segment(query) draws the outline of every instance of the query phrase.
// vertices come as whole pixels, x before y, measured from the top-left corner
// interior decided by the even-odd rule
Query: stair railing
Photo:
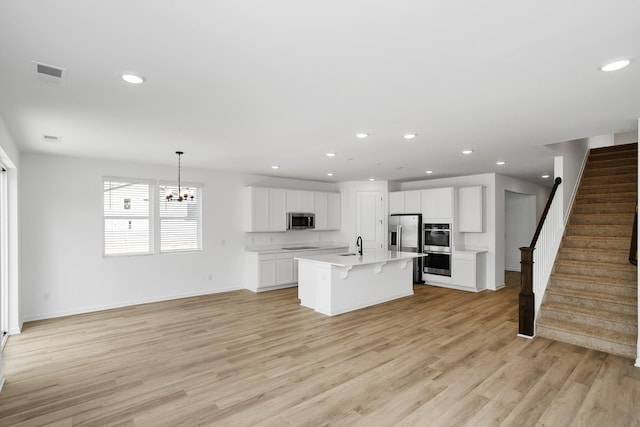
[[[562,181],[561,177],[556,177],[552,189],[530,245],[526,247],[521,247],[521,288],[519,296],[519,336],[534,337],[535,318],[539,309],[541,300],[544,294],[562,235],[562,230],[564,226],[563,215],[563,205],[562,200],[556,200],[554,196]],[[538,293],[540,301],[536,301],[535,297]]]
[[[636,206],[633,225],[631,243],[630,242],[629,261],[630,263],[637,266],[637,225],[638,207]]]

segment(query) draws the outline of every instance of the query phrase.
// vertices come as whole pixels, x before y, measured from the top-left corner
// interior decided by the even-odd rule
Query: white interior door
[[[536,214],[535,195],[522,194],[508,191],[505,191],[505,269],[511,271],[520,271],[520,252],[519,248],[530,244],[532,238],[536,227]]]
[[[0,352],[6,342],[8,327],[8,236],[8,215],[7,192],[7,173],[4,167],[0,164]]]
[[[367,192],[357,192],[356,225],[356,231],[357,235],[362,237],[364,249],[379,249],[383,248],[384,241],[383,236],[383,217],[382,212],[383,208],[382,197],[382,193],[377,191],[369,191]]]

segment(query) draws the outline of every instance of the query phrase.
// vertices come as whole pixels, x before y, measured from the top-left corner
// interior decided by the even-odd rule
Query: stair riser
[[[627,280],[632,280],[637,279],[637,272],[633,269],[624,269],[622,268],[618,269],[614,268],[608,269],[603,269],[597,266],[591,266],[587,264],[574,265],[570,264],[565,264],[561,262],[556,262],[555,267],[555,272],[566,274],[589,276],[593,278],[601,277],[610,278],[615,278]]]
[[[621,251],[599,251],[596,253],[590,251],[586,251],[582,249],[563,248],[558,255],[558,260],[569,261],[592,262],[602,262],[621,265],[626,267],[629,263],[628,258],[628,251],[619,252]]]
[[[566,235],[571,236],[612,237],[628,237],[630,243],[632,232],[632,226],[599,226],[595,227],[569,224],[566,229]]]
[[[600,183],[596,185],[585,185],[581,184],[577,194],[581,195],[611,193],[632,193],[637,191],[637,182],[626,182],[624,183],[608,184],[604,184]]]
[[[608,159],[604,158],[597,158],[600,157],[596,155],[589,158],[587,164],[586,168],[605,168],[603,167],[613,168],[623,166],[635,166],[637,163],[637,151],[633,151],[635,152],[630,152],[625,155],[618,158],[612,158]]]
[[[617,303],[603,300],[599,300],[584,298],[577,298],[573,296],[569,296],[552,293],[548,290],[544,297],[550,302],[554,302],[586,308],[590,308],[615,312],[626,314],[637,314],[637,301],[631,301],[627,304]]]
[[[627,214],[632,216],[635,212],[635,201],[631,202],[621,203],[576,203],[572,209],[572,214],[605,214],[609,213],[616,214]]]
[[[626,226],[630,228],[633,226],[633,219],[634,215],[626,213],[624,214],[581,214],[573,213],[570,218],[570,224],[575,225],[617,225]]]
[[[637,298],[637,288],[632,286],[618,285],[614,285],[606,283],[590,282],[586,282],[568,279],[551,275],[551,284],[554,288],[563,289],[581,290],[595,292],[629,298],[627,299],[631,300]]]
[[[599,203],[617,203],[621,202],[630,203],[635,203],[637,199],[637,193],[604,193],[602,194],[589,194],[585,195],[577,194],[575,202],[577,205]]]
[[[565,236],[562,242],[562,247],[573,248],[578,248],[601,249],[605,250],[609,249],[614,250],[628,250],[630,245],[630,240],[624,239],[599,240],[597,239],[581,238],[574,236]]]
[[[628,174],[623,174],[611,175],[599,176],[583,177],[580,182],[580,186],[591,187],[589,186],[604,185],[611,185],[631,183],[637,183],[637,173],[630,173]]]
[[[629,322],[615,321],[598,317],[587,316],[583,314],[552,310],[547,310],[543,313],[545,317],[565,322],[571,322],[581,324],[588,327],[598,327],[627,334],[635,334],[637,331],[637,323],[633,322]]]
[[[542,337],[596,350],[618,355],[624,357],[635,359],[636,355],[636,346],[632,344],[614,343],[593,337],[589,337],[555,329],[547,328],[543,325],[537,325],[536,330],[536,334]]]
[[[585,167],[584,172],[582,175],[582,179],[590,178],[602,178],[610,176],[623,175],[637,175],[637,163],[635,159],[626,159],[625,164],[617,164],[617,161],[612,161],[608,164],[604,164],[602,163],[595,167],[590,168],[589,166]]]

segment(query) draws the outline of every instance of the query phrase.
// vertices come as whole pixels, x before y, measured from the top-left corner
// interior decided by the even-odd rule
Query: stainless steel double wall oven
[[[425,223],[423,226],[423,252],[425,255],[423,258],[423,269],[425,274],[432,274],[446,276],[451,276],[451,225],[447,223]]]

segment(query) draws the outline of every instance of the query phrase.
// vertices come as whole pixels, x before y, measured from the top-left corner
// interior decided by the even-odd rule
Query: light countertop
[[[315,255],[308,256],[300,255],[294,258],[298,260],[311,261],[342,267],[351,267],[361,265],[375,264],[395,261],[408,260],[425,256],[421,253],[393,251],[370,251],[365,250],[362,256],[355,254],[344,256],[337,254]]]
[[[271,245],[264,245],[246,246],[244,251],[251,252],[255,252],[260,254],[279,253],[294,253],[328,249],[349,248],[349,244],[341,242],[313,242],[311,243],[283,243]]]

